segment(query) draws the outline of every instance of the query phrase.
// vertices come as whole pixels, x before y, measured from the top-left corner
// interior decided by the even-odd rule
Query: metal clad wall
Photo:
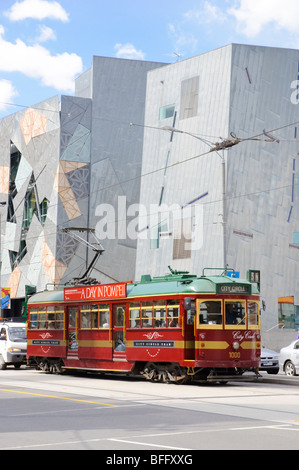
[[[127,222],[126,214],[128,207],[139,202],[143,131],[146,83],[148,71],[163,65],[159,63],[100,57],[94,57],[93,64],[93,86],[92,97],[93,101],[91,153],[91,175],[90,226],[95,227],[102,218],[97,211],[101,211],[102,204],[112,206],[115,210],[115,219],[109,222],[110,226],[115,223],[115,238],[110,234],[103,241],[105,252],[98,264],[100,271],[93,273],[104,282],[110,282],[114,280],[135,279],[136,239],[126,236]],[[119,206],[119,197],[123,198],[124,206]],[[140,127],[130,127],[130,123],[138,123]]]
[[[263,326],[265,330],[277,324],[277,297],[287,295],[294,295],[299,303],[298,281],[299,275],[299,249],[291,246],[294,232],[298,231],[299,223],[298,197],[291,203],[293,162],[299,167],[299,162],[297,154],[298,141],[295,137],[295,124],[272,133],[280,139],[280,143],[258,142],[244,142],[228,151],[228,192],[227,197],[228,229],[227,238],[228,260],[231,265],[236,266],[244,272],[250,266],[261,270],[262,284],[262,296],[268,306],[263,316]],[[233,52],[230,129],[243,139],[262,133],[264,128],[269,131],[296,122],[298,118],[298,105],[291,103],[291,83],[297,79],[299,52],[281,49],[234,45]],[[289,215],[291,206],[293,206],[290,220]],[[246,70],[251,78],[249,82]]]
[[[43,289],[46,283],[59,282],[61,278],[56,269],[55,251],[56,243],[57,207],[59,203],[58,193],[55,189],[56,173],[59,160],[60,130],[59,97],[54,97],[2,119],[0,123],[1,169],[1,200],[8,203],[1,211],[1,286],[11,287],[11,298],[23,298],[26,284],[36,285],[38,289]],[[21,155],[19,162],[16,166],[16,184],[15,189],[10,195],[11,171],[11,141],[13,146]],[[40,205],[44,200],[48,201],[47,217],[41,217]],[[34,198],[29,201],[31,190],[34,190]]]
[[[177,115],[174,128],[205,138],[214,143],[227,135],[229,114],[231,46],[223,48],[148,73],[148,79],[145,122],[146,126],[144,136],[142,174],[152,173],[142,179],[140,201],[145,207],[148,215],[147,222],[143,221],[140,226],[150,228],[143,232],[144,239],[138,240],[137,261],[137,277],[146,272],[156,275],[164,274],[169,264],[176,269],[184,269],[198,273],[206,266],[223,266],[222,186],[221,159],[217,153],[209,153],[210,147],[193,136],[177,133],[172,134],[160,128],[174,125],[174,116],[159,121],[159,111],[161,107],[174,104]],[[203,245],[196,249],[193,243],[190,258],[173,259],[174,227],[171,220],[168,226],[169,237],[160,237],[158,242],[159,248],[151,248],[150,238],[157,223],[148,216],[154,212],[150,205],[159,204],[162,187],[164,190],[162,203],[166,205],[160,219],[163,222],[171,205],[177,204],[178,210],[174,213],[174,220],[192,216],[192,231],[196,230],[198,237],[202,231]],[[198,109],[196,116],[181,119],[181,83],[199,76]],[[194,221],[195,209],[198,204],[203,204],[203,228],[200,220]],[[192,204],[188,203],[208,192],[205,197]],[[181,206],[187,206],[192,212],[182,211]],[[168,167],[165,172],[165,165],[169,154]]]

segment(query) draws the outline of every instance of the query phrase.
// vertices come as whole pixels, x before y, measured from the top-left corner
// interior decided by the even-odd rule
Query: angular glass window
[[[173,116],[175,111],[175,105],[168,105],[160,108],[160,110],[159,119],[161,120],[169,118]]]
[[[299,232],[294,232],[293,235],[293,244],[298,245],[299,245]]]
[[[185,119],[192,117],[197,116],[198,109],[199,87],[199,76],[195,76],[195,77],[181,81],[181,93],[180,116],[180,120]]]

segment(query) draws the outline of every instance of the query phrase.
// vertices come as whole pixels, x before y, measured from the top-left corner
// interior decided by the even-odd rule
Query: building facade
[[[248,269],[257,269],[261,272],[262,318],[264,332],[273,331],[278,323],[278,298],[291,295],[294,299],[293,314],[297,324],[296,308],[299,304],[299,203],[298,180],[299,167],[298,150],[298,78],[299,52],[295,50],[236,45],[231,45],[149,72],[148,77],[142,174],[148,175],[142,178],[140,203],[146,208],[146,214],[159,214],[140,223],[147,235],[138,240],[136,274],[137,279],[144,271],[158,275],[165,273],[169,264],[174,269],[186,270],[200,274],[203,269],[228,266],[235,269],[240,277],[246,277]],[[210,151],[225,138],[237,143],[236,138],[245,140],[224,150]]]
[[[54,284],[63,284],[83,274],[95,253],[71,233],[64,230],[71,228],[95,228],[97,221],[101,221],[102,210],[108,207],[115,207],[118,196],[132,204],[139,202],[139,184],[130,185],[130,179],[140,176],[142,155],[143,127],[131,130],[128,123],[136,117],[143,124],[147,71],[163,64],[94,57],[91,69],[77,80],[75,97],[62,96],[60,101],[55,97],[0,120],[0,129],[1,213],[1,286],[10,288],[11,308],[5,315],[18,316],[27,285],[42,290]],[[131,279],[134,275],[136,252],[136,240],[127,239],[126,234],[119,240],[117,236],[103,240],[105,251],[93,274],[99,281],[112,282],[120,278]],[[93,244],[92,235],[82,231],[81,238]],[[118,219],[122,220],[124,214],[117,214]]]
[[[1,286],[11,288],[11,295],[16,308],[24,297],[26,284],[41,290],[50,284],[64,284],[85,271],[95,253],[63,229],[94,228],[105,250],[92,272],[92,276],[103,282],[139,279],[142,274],[163,275],[169,268],[201,274],[204,268],[233,268],[240,277],[246,277],[248,269],[260,270],[261,276],[263,335],[279,332],[276,325],[283,322],[292,336],[299,323],[299,166],[298,153],[299,51],[232,44],[198,56],[172,64],[94,57],[92,67],[77,79],[75,96],[55,97],[0,120],[0,169],[1,173],[0,202],[7,203],[1,210]],[[82,232],[81,237],[92,244],[92,235]]]

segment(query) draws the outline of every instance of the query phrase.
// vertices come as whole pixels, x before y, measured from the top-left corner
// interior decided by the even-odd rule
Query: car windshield
[[[8,335],[10,340],[14,342],[26,342],[26,332],[25,327],[9,327],[8,330]]]

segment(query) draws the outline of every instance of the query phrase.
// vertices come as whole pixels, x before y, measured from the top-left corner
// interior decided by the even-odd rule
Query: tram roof
[[[151,295],[176,294],[186,294],[193,295],[197,293],[219,293],[219,286],[234,286],[241,285],[247,287],[247,293],[258,294],[259,292],[255,285],[246,280],[236,278],[232,278],[225,275],[204,276],[198,277],[195,275],[184,274],[180,275],[172,274],[153,278],[149,275],[142,276],[141,281],[133,284],[130,290],[128,285],[127,297],[135,297]]]
[[[169,274],[161,277],[153,277],[146,275],[141,276],[141,281],[127,284],[127,298],[152,296],[159,295],[173,295],[180,294],[193,295],[199,293],[215,294],[216,293],[243,293],[233,290],[234,286],[241,286],[245,287],[244,293],[249,294],[260,294],[255,285],[244,279],[232,278],[225,275],[218,275],[197,277],[196,275],[184,274]],[[62,302],[64,299],[64,289],[62,287],[56,290],[46,291],[37,293],[31,296],[27,303],[49,303]],[[221,286],[225,286],[226,291],[220,291]]]

